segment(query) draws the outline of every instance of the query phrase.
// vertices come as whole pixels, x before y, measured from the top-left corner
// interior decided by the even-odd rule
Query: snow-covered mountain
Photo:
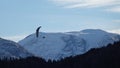
[[[26,50],[18,44],[12,41],[8,40],[7,40],[0,38],[0,59],[6,58],[10,59],[8,58],[24,58],[30,56],[31,56],[33,55],[27,52],[29,51]]]
[[[120,39],[120,35],[115,34],[106,32],[102,30],[96,29],[87,29],[85,30],[73,32],[59,33],[45,33],[41,32],[40,31],[39,36],[37,39],[36,34],[32,34],[27,37],[24,39],[20,41],[19,40],[19,44],[20,44],[26,49],[30,52],[34,54],[36,56],[38,56],[44,58],[46,60],[61,60],[59,59],[64,58],[66,57],[79,55],[85,53],[91,49],[92,48],[99,48],[104,46],[108,46],[106,45],[111,44],[115,42],[115,41],[119,41]]]

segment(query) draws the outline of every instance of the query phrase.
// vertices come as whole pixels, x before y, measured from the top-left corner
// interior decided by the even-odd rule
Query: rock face
[[[27,52],[29,51],[26,50],[18,44],[12,41],[8,40],[7,40],[0,38],[0,56],[1,60],[3,58],[24,58],[30,56],[31,56],[33,55]]]
[[[30,52],[34,54],[34,55],[45,59],[46,60],[61,60],[59,59],[71,56],[74,56],[86,53],[88,51],[92,48],[99,48],[104,46],[108,46],[106,45],[111,44],[115,42],[120,40],[120,35],[109,33],[102,30],[96,29],[86,29],[88,30],[77,31],[79,32],[74,32],[58,33],[44,33],[42,32],[38,34],[40,34],[38,38],[36,38],[36,34],[32,34],[27,37],[24,39],[20,41],[19,40],[19,44],[21,44],[21,46],[22,46]]]

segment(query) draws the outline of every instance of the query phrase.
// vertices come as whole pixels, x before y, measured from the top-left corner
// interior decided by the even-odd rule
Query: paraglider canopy
[[[39,30],[41,27],[40,25],[36,30],[36,36],[38,39],[39,35]]]

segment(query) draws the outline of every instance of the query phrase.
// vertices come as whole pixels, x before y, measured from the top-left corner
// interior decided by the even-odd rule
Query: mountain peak
[[[30,52],[37,56],[44,58],[46,60],[61,60],[59,59],[67,57],[71,56],[74,56],[86,53],[86,52],[92,48],[99,48],[104,46],[108,46],[106,45],[111,44],[115,42],[115,41],[119,41],[120,40],[120,36],[115,34],[109,33],[105,31],[98,29],[85,29],[87,30],[83,30],[78,32],[74,32],[60,33],[44,33],[40,32],[38,38],[36,38],[35,34],[30,35],[24,39],[20,41],[19,40],[19,44],[20,44],[26,49]]]
[[[106,33],[106,31],[99,29],[84,29],[86,30],[82,30],[81,32],[94,33]]]

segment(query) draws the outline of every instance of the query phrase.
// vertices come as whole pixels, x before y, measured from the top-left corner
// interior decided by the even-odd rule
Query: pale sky
[[[38,26],[42,26],[41,32],[59,32],[74,31],[78,31],[86,29],[102,29],[108,31],[116,32],[120,32],[120,0],[0,0],[0,37],[10,39],[16,41],[17,41],[25,37],[26,36],[35,32],[35,30]]]

